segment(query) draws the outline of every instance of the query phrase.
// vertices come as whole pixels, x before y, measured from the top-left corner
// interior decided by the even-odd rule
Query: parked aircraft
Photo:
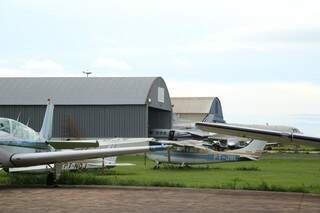
[[[197,164],[205,164],[223,162],[232,161],[253,160],[257,160],[260,156],[267,142],[255,140],[245,147],[241,149],[224,151],[215,151],[209,148],[212,145],[203,141],[193,140],[185,140],[183,141],[158,141],[162,144],[172,145],[173,146],[166,151],[157,151],[155,150],[147,153],[147,157],[152,160],[156,162],[155,168],[159,168],[161,163],[178,164],[182,166]]]
[[[206,132],[196,128],[195,126],[195,122],[184,120],[178,119],[174,113],[173,116],[172,123],[172,128],[170,129],[162,129],[158,128],[152,129],[149,132],[149,137],[153,137],[159,139],[179,140],[192,139],[206,139],[216,134]],[[216,96],[213,101],[210,109],[207,116],[203,119],[203,122],[224,122],[222,112],[220,101]]]
[[[127,147],[121,148],[99,148],[83,150],[76,150],[58,151],[48,142],[52,134],[52,127],[54,106],[50,100],[49,100],[41,129],[39,133],[21,123],[11,119],[5,118],[0,118],[0,167],[7,171],[11,168],[44,165],[49,165],[53,163],[54,167],[50,169],[47,178],[47,184],[54,184],[59,177],[62,169],[62,163],[66,162],[83,160],[88,159],[101,158],[126,154],[138,153],[142,153],[157,149],[163,149],[167,147],[166,145],[152,146]],[[66,143],[71,143],[70,141]]]
[[[176,140],[195,139],[208,141],[214,145],[215,149],[219,150],[230,149],[237,149],[242,148],[248,145],[251,141],[253,140],[249,138],[219,134],[219,132],[209,132],[202,129],[196,127],[194,122],[182,121],[174,117],[173,122],[173,129],[154,129],[150,130],[149,135],[156,138],[163,139]],[[227,123],[224,119],[222,107],[221,103],[219,98],[215,97],[210,108],[208,115],[204,118],[202,122],[209,123]],[[277,125],[273,125],[265,124],[267,125],[253,124],[248,125],[238,124],[230,124],[232,125],[241,126],[245,126],[253,128],[257,128],[269,130],[280,131],[290,133],[302,133],[300,130],[294,127]],[[277,143],[277,142],[271,144],[273,145]]]

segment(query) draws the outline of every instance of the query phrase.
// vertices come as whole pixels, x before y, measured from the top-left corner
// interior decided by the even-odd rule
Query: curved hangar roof
[[[50,77],[44,78],[40,77],[38,78],[0,78],[0,105],[45,105],[48,97],[52,97],[55,105],[142,105],[147,104],[152,107],[163,109],[171,111],[171,105],[169,93],[164,80],[160,77],[87,77]]]

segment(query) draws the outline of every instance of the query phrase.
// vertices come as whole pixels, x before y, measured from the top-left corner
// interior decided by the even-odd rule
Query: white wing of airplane
[[[62,170],[66,171],[79,170],[83,170],[81,171],[95,169],[110,168],[122,166],[133,166],[136,164],[128,163],[116,163],[113,159],[109,160],[109,156],[108,158],[100,158],[87,160],[66,162],[62,164]],[[48,165],[41,165],[35,166],[21,167],[9,168],[8,172],[13,173],[39,173],[48,172],[52,170],[53,167],[54,169],[54,164],[50,164]],[[110,157],[113,158],[115,157]]]
[[[175,141],[163,140],[159,140],[158,143],[169,145],[171,145],[183,147],[191,147],[203,150],[208,150],[208,148],[204,146],[206,145],[209,146],[211,145],[203,141],[195,140],[189,140]]]
[[[49,152],[27,153],[10,153],[5,150],[0,149],[0,156],[7,157],[8,161],[6,162],[8,167],[12,167],[12,166],[16,167],[31,166],[47,164],[58,163],[81,160],[114,156],[129,154],[148,152],[148,151],[156,149],[163,149],[169,147],[165,145],[160,145],[158,146],[141,146],[137,147],[115,148],[92,149],[84,150],[75,150],[59,151]]]
[[[222,134],[240,137],[261,140],[271,142],[293,143],[302,144],[316,145],[320,145],[320,138],[317,137],[307,136],[300,134],[291,133],[271,130],[254,128],[241,126],[232,125],[219,123],[213,123],[199,122],[195,125],[200,129],[206,131]]]

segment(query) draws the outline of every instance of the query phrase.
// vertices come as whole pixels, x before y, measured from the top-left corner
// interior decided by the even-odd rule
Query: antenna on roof
[[[87,70],[82,72],[84,73],[83,74],[87,75],[85,76],[88,77],[89,77],[90,74],[92,74],[92,72],[90,72]]]
[[[16,121],[18,121],[19,123],[21,112],[22,111],[20,111],[17,117]]]

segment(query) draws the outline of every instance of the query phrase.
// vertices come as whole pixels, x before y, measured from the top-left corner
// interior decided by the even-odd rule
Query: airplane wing
[[[22,153],[12,154],[10,157],[10,163],[16,167],[31,166],[47,164],[82,160],[86,159],[101,158],[105,157],[123,155],[127,154],[142,153],[147,152],[151,150],[164,149],[170,146],[165,145],[159,145],[157,146],[140,146],[136,147],[116,148],[89,149],[87,150],[74,150],[58,151],[50,152],[28,153]]]
[[[64,149],[95,148],[99,147],[106,148],[116,147],[135,146],[144,146],[148,144],[150,143],[148,142],[154,141],[154,138],[111,138],[111,139],[81,140],[70,140],[52,139],[48,141],[48,145],[49,143],[53,148],[58,149]]]
[[[194,140],[189,140],[177,141],[173,141],[161,140],[157,142],[160,142],[158,143],[164,144],[177,146],[184,147],[191,147],[204,150],[208,150],[207,149],[204,145],[206,145],[210,146],[211,145],[202,141]]]
[[[316,137],[307,136],[299,134],[285,132],[270,130],[247,127],[231,125],[227,124],[217,123],[213,123],[199,122],[195,125],[200,129],[206,131],[222,134],[240,137],[261,140],[271,142],[293,143],[302,144],[316,145],[320,146],[320,138]]]
[[[210,133],[199,130],[187,130],[185,131],[192,135],[196,137],[197,137],[203,138],[208,137],[213,135],[211,134]]]

